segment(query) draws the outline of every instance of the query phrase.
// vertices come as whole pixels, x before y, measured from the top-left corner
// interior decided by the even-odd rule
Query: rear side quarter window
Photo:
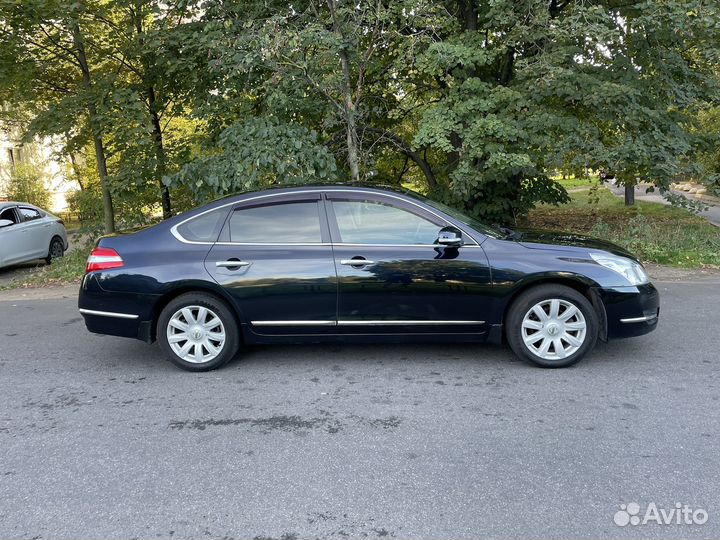
[[[185,240],[192,242],[215,242],[217,239],[228,212],[228,208],[223,208],[217,210],[211,211],[193,218],[177,226],[176,232]]]

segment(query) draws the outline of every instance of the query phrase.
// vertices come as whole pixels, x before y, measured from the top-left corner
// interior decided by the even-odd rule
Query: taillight
[[[120,256],[114,249],[102,247],[95,247],[88,258],[86,266],[86,273],[101,270],[123,267],[124,265],[123,259]]]

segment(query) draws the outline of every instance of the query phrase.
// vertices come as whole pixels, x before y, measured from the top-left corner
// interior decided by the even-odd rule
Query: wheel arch
[[[63,252],[65,252],[66,251],[65,246],[65,241],[62,237],[61,235],[56,232],[54,232],[51,236],[50,240],[48,244],[48,256],[53,243],[57,238],[62,244],[63,248]]]
[[[237,324],[241,340],[243,339],[242,316],[235,303],[227,292],[220,287],[208,282],[194,282],[179,284],[163,294],[154,302],[152,313],[152,320],[150,323],[148,341],[152,342],[157,339],[157,325],[159,317],[163,310],[171,301],[180,296],[187,293],[202,293],[212,295],[225,304],[233,315]]]
[[[505,305],[502,318],[502,340],[506,342],[506,332],[507,328],[506,321],[510,309],[515,301],[525,292],[535,287],[545,285],[562,285],[573,289],[587,298],[591,303],[595,310],[598,317],[599,329],[598,337],[603,341],[607,341],[607,317],[604,306],[597,292],[598,284],[594,281],[583,275],[562,273],[563,274],[546,274],[531,276],[517,284],[511,293]]]

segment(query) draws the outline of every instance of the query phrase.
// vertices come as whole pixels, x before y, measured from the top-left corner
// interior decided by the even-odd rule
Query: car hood
[[[597,239],[589,236],[569,233],[549,231],[533,230],[518,231],[517,242],[527,248],[534,249],[565,249],[572,251],[578,248],[590,250],[599,250],[606,251],[621,256],[630,258],[637,261],[636,257],[620,246],[613,243]]]

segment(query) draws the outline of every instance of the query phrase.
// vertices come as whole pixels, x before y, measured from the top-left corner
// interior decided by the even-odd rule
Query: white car
[[[18,202],[0,202],[0,267],[16,264],[37,259],[45,259],[48,264],[54,259],[62,257],[68,246],[68,242],[65,227],[61,219],[31,204]]]

